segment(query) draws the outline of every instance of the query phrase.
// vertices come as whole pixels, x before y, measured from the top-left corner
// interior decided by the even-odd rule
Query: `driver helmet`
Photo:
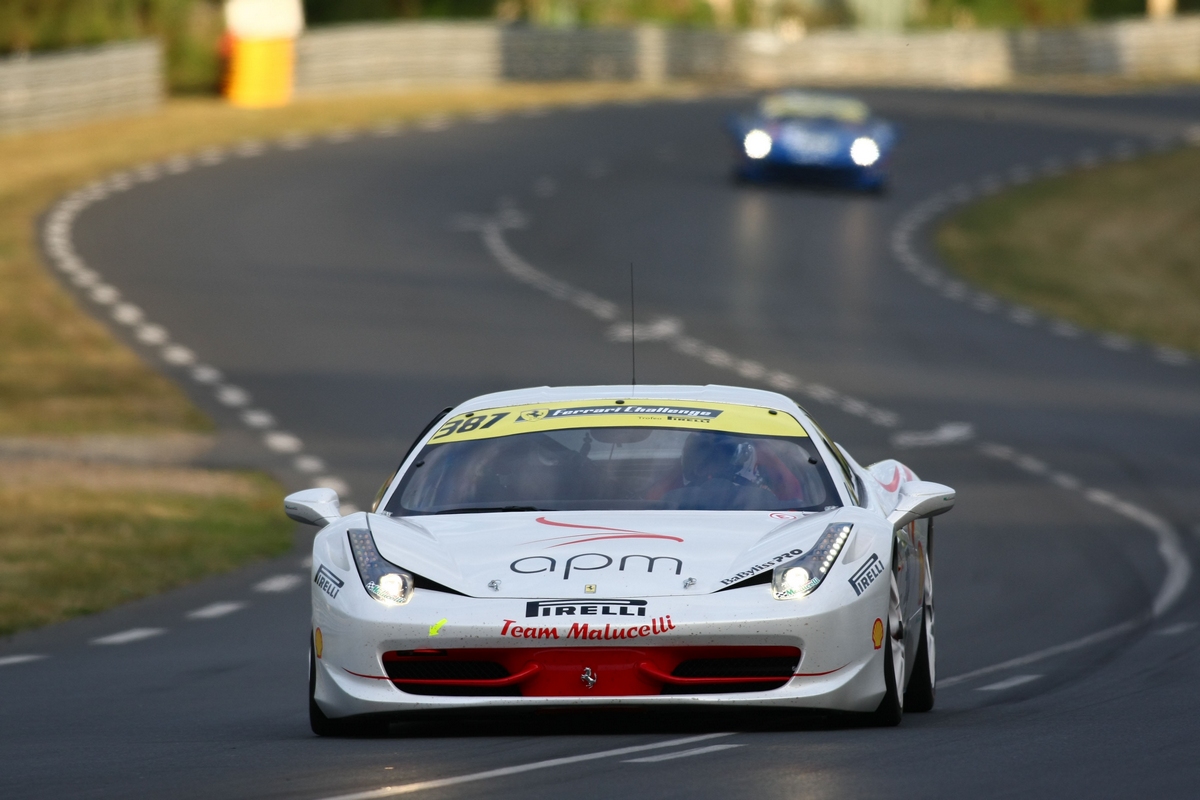
[[[685,482],[689,484],[701,483],[714,478],[738,482],[755,483],[756,479],[757,457],[753,444],[747,440],[723,434],[703,433],[693,433],[686,440],[681,458]]]

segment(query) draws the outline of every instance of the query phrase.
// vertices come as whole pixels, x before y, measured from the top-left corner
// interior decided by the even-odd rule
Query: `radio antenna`
[[[630,279],[630,296],[631,318],[630,326],[631,340],[631,388],[632,392],[636,392],[636,315],[634,281],[634,266],[631,260],[629,273]]]

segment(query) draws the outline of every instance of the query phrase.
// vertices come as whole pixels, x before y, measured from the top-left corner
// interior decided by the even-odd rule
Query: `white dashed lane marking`
[[[246,604],[241,602],[226,601],[224,602],[216,602],[192,611],[185,616],[190,619],[212,619],[224,616],[235,612],[244,608]]]
[[[567,302],[601,321],[612,323],[605,334],[616,340],[629,340],[631,324],[617,322],[619,310],[617,304],[551,276],[533,266],[511,248],[504,235],[507,229],[525,227],[527,216],[509,205],[494,216],[462,215],[455,220],[457,228],[479,233],[487,250],[511,277],[556,299]],[[760,381],[780,392],[797,391],[821,403],[837,406],[848,413],[885,428],[895,427],[898,421],[896,414],[858,399],[845,396],[830,388],[819,384],[806,384],[790,374],[770,369],[755,361],[744,359],[686,334],[680,321],[668,318],[650,324],[655,338],[679,352],[719,368],[728,369],[747,379]],[[640,341],[643,337],[640,325],[636,336]]]
[[[977,688],[977,691],[1001,691],[1017,687],[1040,679],[1042,676],[1038,674],[1027,674],[1023,675],[1017,675],[998,682]]]
[[[670,748],[733,735],[733,732],[702,735],[552,759],[507,767],[464,775],[387,787],[324,798],[322,800],[373,800],[463,784],[500,778],[534,771],[601,759],[612,758],[657,749]]]
[[[959,281],[934,264],[928,262],[918,252],[914,240],[918,231],[952,208],[971,202],[977,195],[994,195],[1006,185],[1021,185],[1032,180],[1036,174],[1027,165],[1017,165],[1009,170],[1006,177],[988,175],[976,180],[974,188],[964,184],[942,191],[913,206],[892,229],[891,250],[903,268],[920,281],[952,301],[965,302],[970,296]],[[1130,337],[1114,333],[1097,333],[1092,338],[1102,347],[1121,353],[1146,352],[1161,364],[1176,367],[1186,366],[1194,361],[1188,354],[1175,348],[1141,344]],[[1063,320],[1045,319],[1030,309],[1015,305],[1007,306],[1006,317],[1014,324],[1029,327],[1043,325],[1054,335],[1071,338],[1081,337],[1083,330]],[[1054,177],[1065,173],[1071,160],[1050,156],[1041,163],[1038,174],[1044,177]],[[1125,160],[1138,154],[1137,146],[1130,142],[1119,142],[1110,150],[1109,157],[1114,160]],[[991,313],[1004,306],[994,298],[983,299],[985,295],[979,294],[969,302],[972,307],[984,313]],[[1072,160],[1079,169],[1091,168],[1104,160],[1097,152],[1088,150],[1080,153]],[[1153,145],[1160,149],[1190,141],[1185,135],[1174,139],[1160,138]]]
[[[1027,665],[1096,645],[1138,630],[1146,621],[1142,618],[1135,618],[1092,634],[1003,662],[984,667],[944,679],[938,678],[938,688],[947,688],[970,680],[1010,669]]]
[[[297,457],[293,462],[293,466],[297,471],[309,473],[321,472],[325,470],[325,464],[320,458],[309,455]]]
[[[1196,626],[1196,622],[1179,622],[1159,629],[1154,632],[1161,636],[1177,636],[1191,630]]]
[[[270,450],[281,453],[297,453],[303,448],[302,442],[296,435],[280,431],[275,431],[264,435],[264,443]]]
[[[119,289],[104,282],[99,274],[86,266],[74,249],[71,237],[72,224],[83,210],[116,192],[128,189],[135,183],[146,182],[185,172],[195,166],[210,166],[220,163],[230,154],[242,158],[253,158],[269,151],[267,142],[246,140],[227,151],[212,147],[194,156],[179,155],[160,163],[148,163],[89,185],[60,200],[48,216],[42,232],[46,249],[53,263],[69,282],[85,290],[84,295],[97,305],[106,309],[116,323],[130,328],[134,339],[149,348],[169,367],[189,369],[191,377],[198,383],[211,387],[217,402],[239,411],[242,424],[263,433],[263,444],[274,453],[292,456],[298,472],[322,473],[326,470],[320,459],[302,454],[303,442],[293,434],[277,429],[277,417],[265,408],[250,408],[251,396],[244,388],[225,383],[221,372],[211,365],[200,363],[194,350],[173,341],[168,329],[148,319],[144,309],[122,299]],[[278,143],[282,149],[298,149],[312,143],[309,135],[294,131],[285,135]],[[385,121],[373,130],[376,135],[395,135],[402,127],[394,121]],[[359,131],[344,129],[326,137],[332,142],[348,141],[362,135]],[[447,118],[426,118],[425,128],[438,128],[448,123]],[[331,475],[342,496],[349,495],[349,486]]]
[[[974,429],[970,423],[954,422],[943,424],[931,431],[908,431],[895,434],[892,438],[892,444],[900,448],[945,446],[966,442],[974,437]]]
[[[718,744],[676,752],[625,760],[624,763],[652,763],[713,753],[743,746],[739,744]]]
[[[314,479],[313,484],[313,488],[319,488],[323,487],[332,489],[341,496],[346,496],[349,491],[349,486],[341,479],[332,475],[323,475]]]
[[[47,656],[39,654],[19,654],[15,655],[0,657],[0,667],[15,665],[37,661],[47,658]]]
[[[155,637],[166,633],[166,629],[158,628],[134,628],[90,640],[92,645],[123,645]]]
[[[294,589],[304,580],[299,576],[292,574],[281,574],[265,579],[254,586],[254,590],[258,592],[269,593],[275,593],[286,592]]]

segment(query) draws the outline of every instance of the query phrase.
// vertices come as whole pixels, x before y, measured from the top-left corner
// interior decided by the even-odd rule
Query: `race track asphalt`
[[[788,388],[862,464],[893,455],[959,492],[958,508],[937,523],[938,708],[886,731],[784,716],[644,713],[463,717],[395,726],[386,739],[319,739],[308,732],[305,700],[308,594],[302,530],[296,554],[101,614],[0,641],[0,793],[5,797],[316,798],[529,765],[538,767],[415,789],[428,798],[753,798],[1195,796],[1200,785],[1200,593],[1186,572],[1200,555],[1200,366],[1146,346],[1063,327],[933,274],[928,222],[938,204],[1076,165],[1174,145],[1200,118],[1200,94],[1189,91],[1100,96],[877,90],[861,93],[902,128],[890,190],[882,197],[790,186],[735,186],[722,119],[753,102],[746,95],[460,120],[260,149],[137,183],[87,207],[74,223],[73,245],[85,262],[250,400],[231,408],[184,365],[168,365],[126,325],[112,329],[183,386],[222,430],[211,464],[265,466],[295,489],[329,475],[346,482],[350,502],[364,507],[420,429],[439,409],[481,392],[535,385],[627,382],[628,265],[637,273],[639,383],[719,383]],[[242,413],[262,408],[324,465],[298,469],[293,455],[267,450]],[[579,302],[579,289],[618,305],[616,319],[602,319]],[[138,629],[110,645],[93,640]],[[730,732],[692,744],[674,740]],[[81,291],[79,301],[108,319]]]

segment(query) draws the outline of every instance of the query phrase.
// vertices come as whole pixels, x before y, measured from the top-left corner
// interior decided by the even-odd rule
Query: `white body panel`
[[[585,511],[461,514],[396,518],[361,512],[339,519],[316,535],[313,551],[313,628],[320,630],[320,656],[316,661],[315,701],[328,718],[463,707],[630,705],[737,705],[873,711],[884,695],[883,653],[874,634],[877,619],[888,619],[889,581],[881,566],[864,573],[864,565],[891,562],[894,546],[916,566],[908,552],[916,526],[895,533],[885,517],[895,507],[901,485],[917,476],[898,462],[884,462],[866,470],[849,461],[862,495],[855,504],[828,444],[815,434],[812,439],[845,496],[844,507],[818,513],[750,511]],[[406,693],[389,681],[382,662],[384,652],[423,649],[788,645],[802,651],[796,675],[778,689],[698,694],[590,696],[582,684],[576,696],[455,696]],[[812,547],[830,523],[853,523],[853,532],[821,585],[806,597],[778,600],[768,583],[721,589],[762,573]],[[382,558],[452,591],[417,588],[407,604],[389,607],[366,593],[346,537],[349,530],[370,530]],[[764,406],[793,414],[812,434],[818,431],[801,409],[780,394],[724,387],[646,387],[646,396]],[[628,387],[588,387],[503,393],[474,399],[452,413],[526,403],[628,396]],[[569,613],[540,606],[538,600],[574,600]],[[422,440],[399,470],[393,489],[422,448]],[[609,638],[579,638],[586,631],[607,631]]]

